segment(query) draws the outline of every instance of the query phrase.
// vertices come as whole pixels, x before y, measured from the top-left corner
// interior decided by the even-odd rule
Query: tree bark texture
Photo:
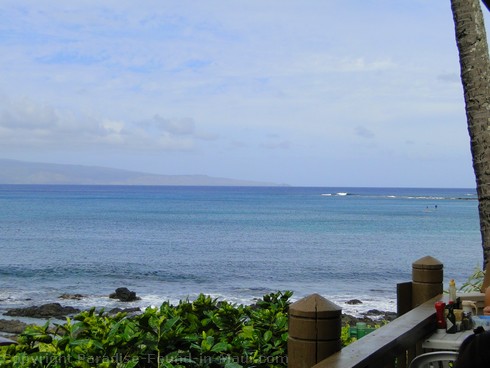
[[[484,269],[490,259],[490,62],[484,22],[479,0],[451,0],[451,4],[455,26],[455,33],[459,56],[469,135],[479,203],[479,213],[483,252],[483,265]]]

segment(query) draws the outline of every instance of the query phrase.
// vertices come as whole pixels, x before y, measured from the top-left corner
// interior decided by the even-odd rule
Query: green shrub
[[[111,368],[155,367],[178,368],[183,367],[228,368],[251,367],[287,367],[287,337],[288,321],[287,314],[292,292],[287,291],[268,294],[251,306],[236,305],[201,295],[194,301],[181,301],[176,307],[167,302],[156,308],[148,308],[140,315],[129,317],[123,312],[111,317],[94,309],[82,312],[63,324],[50,328],[49,323],[43,326],[29,326],[19,337],[18,344],[0,348],[0,366],[5,368],[44,367],[62,368],[77,367],[88,368],[92,367]]]
[[[351,337],[350,328],[351,327],[347,324],[348,325],[344,325],[341,330],[341,337],[342,347],[344,347],[356,340],[355,338]]]

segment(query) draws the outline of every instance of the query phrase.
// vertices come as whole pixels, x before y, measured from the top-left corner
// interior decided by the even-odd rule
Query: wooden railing
[[[341,324],[341,308],[316,293],[290,305],[289,314],[288,368],[358,368],[379,367],[406,368],[414,357],[422,353],[422,341],[436,330],[435,302],[441,300],[443,291],[443,264],[431,257],[424,257],[412,263],[412,281],[397,285],[397,306],[398,318],[342,349],[340,344]],[[465,294],[464,299],[478,301],[479,296]]]
[[[435,314],[434,303],[442,297],[436,296],[400,317],[351,344],[315,365],[314,368],[345,368],[390,367],[402,368],[407,367],[410,361],[417,355],[421,353],[421,346],[424,338],[435,331]]]
[[[446,300],[447,296],[441,294],[432,298],[391,322],[387,324],[318,363],[313,368],[357,368],[378,367],[403,368],[408,367],[413,358],[422,353],[422,344],[426,337],[435,332],[436,322],[434,303],[439,300]],[[472,300],[476,305],[479,313],[483,311],[484,301],[484,294],[477,292],[472,293],[457,293],[461,300]]]

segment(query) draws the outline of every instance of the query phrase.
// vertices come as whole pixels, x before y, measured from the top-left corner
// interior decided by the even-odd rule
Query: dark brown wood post
[[[413,309],[412,308],[412,282],[397,283],[397,317],[399,317]]]
[[[341,309],[340,307],[317,294],[313,294],[297,301],[289,306],[289,326],[288,349],[288,368],[309,368],[329,356],[333,354],[341,349]]]
[[[412,309],[432,298],[443,293],[443,264],[438,260],[430,256],[426,256],[412,263]]]

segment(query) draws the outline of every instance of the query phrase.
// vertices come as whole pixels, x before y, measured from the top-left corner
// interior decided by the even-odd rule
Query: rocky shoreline
[[[369,326],[373,326],[382,323],[390,322],[398,317],[396,312],[382,311],[376,309],[372,309],[360,314],[360,316],[354,316],[347,314],[342,314],[342,321],[343,325],[355,326],[357,322],[365,322]],[[358,299],[353,299],[346,302],[346,304],[353,305],[357,305],[364,303]]]
[[[17,317],[41,319],[46,321],[51,319],[62,320],[68,317],[78,314],[81,310],[71,306],[64,306],[57,302],[36,306],[32,306],[21,308],[12,308],[2,315],[10,317]],[[359,322],[363,322],[372,327],[389,322],[396,318],[396,313],[372,309],[358,316],[346,314],[342,314],[342,325],[354,326]],[[0,336],[7,337],[15,340],[16,336],[23,332],[29,323],[16,319],[4,319],[0,318]],[[129,302],[141,299],[134,292],[130,291],[126,288],[118,288],[115,292],[109,295],[110,298],[117,299],[124,302]],[[135,308],[115,308],[105,312],[109,315],[115,314],[120,312],[135,313],[139,313],[143,310],[137,307]],[[85,297],[80,294],[64,294],[58,297],[62,300],[80,300]],[[355,299],[345,302],[352,305],[362,304],[362,301]]]

